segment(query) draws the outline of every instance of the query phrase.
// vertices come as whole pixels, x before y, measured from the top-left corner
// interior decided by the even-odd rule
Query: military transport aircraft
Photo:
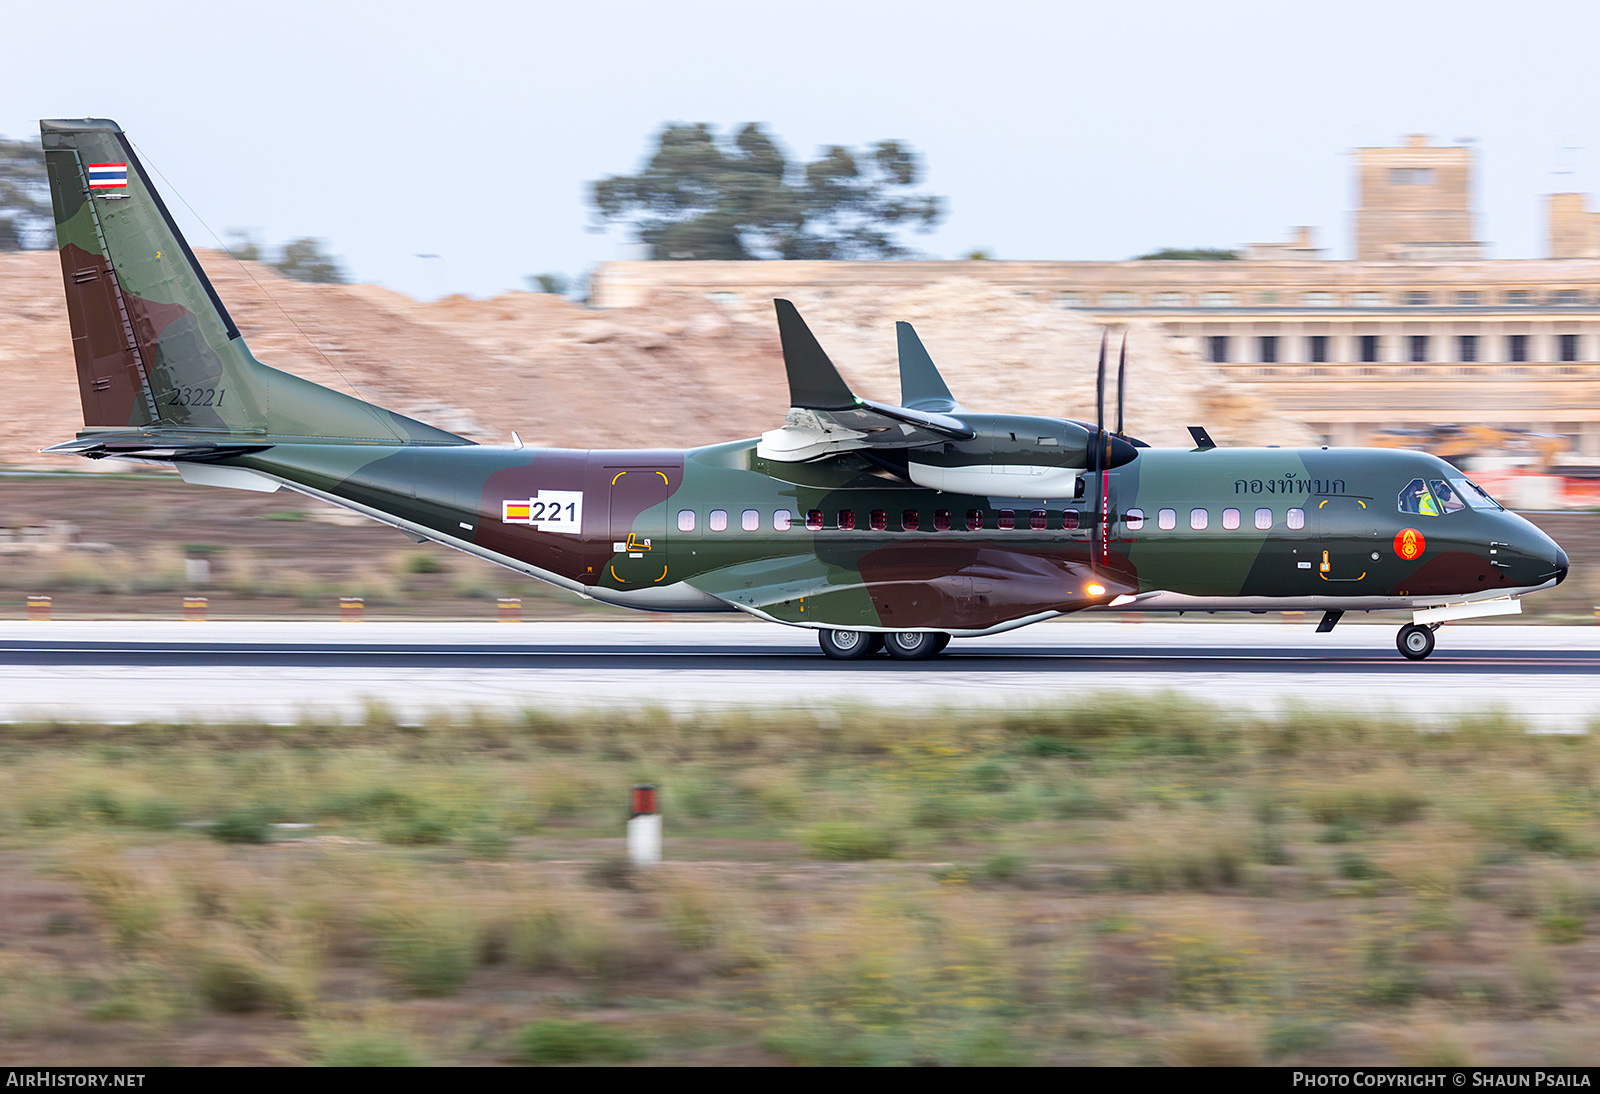
[[[682,450],[577,451],[482,445],[259,363],[251,354],[117,123],[88,119],[41,122],[85,422],[76,439],[47,450],[172,465],[191,483],[265,491],[289,488],[591,598],[650,611],[733,611],[815,630],[828,657],[853,660],[883,650],[904,661],[937,655],[951,638],[991,634],[1078,610],[1320,610],[1325,632],[1348,610],[1411,611],[1397,644],[1408,659],[1428,657],[1441,621],[1519,612],[1519,596],[1559,584],[1568,571],[1567,555],[1536,527],[1503,509],[1451,465],[1424,453],[1382,449],[1219,448],[1196,426],[1194,449],[1153,449],[1123,434],[1120,383],[1116,429],[1105,428],[1105,355],[1102,347],[1097,421],[972,412],[957,404],[911,326],[898,324],[902,400],[895,406],[855,395],[787,300],[775,302],[792,403],[785,424],[759,438]]]

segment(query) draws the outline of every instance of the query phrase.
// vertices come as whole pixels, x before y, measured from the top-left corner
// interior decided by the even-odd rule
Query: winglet
[[[909,408],[945,412],[960,410],[947,386],[919,337],[910,323],[902,321],[896,323],[902,405]]]
[[[775,304],[782,348],[791,395],[791,406],[814,409],[843,409],[859,405],[857,399],[790,301],[776,298]]]

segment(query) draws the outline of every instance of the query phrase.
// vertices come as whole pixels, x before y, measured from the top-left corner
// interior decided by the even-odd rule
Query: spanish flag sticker
[[[1425,538],[1419,530],[1412,528],[1406,528],[1397,534],[1394,541],[1394,548],[1397,554],[1403,559],[1409,561],[1415,560],[1423,553],[1425,546]]]
[[[510,523],[514,522],[527,523],[530,518],[530,501],[503,501],[503,523]]]

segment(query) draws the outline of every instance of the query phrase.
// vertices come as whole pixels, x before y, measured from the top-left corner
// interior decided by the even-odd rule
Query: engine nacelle
[[[915,484],[939,491],[984,496],[1040,498],[1070,498],[1076,496],[1078,479],[1083,472],[1081,468],[1028,464],[991,463],[956,466],[940,466],[918,462],[914,459],[908,461],[908,475]]]

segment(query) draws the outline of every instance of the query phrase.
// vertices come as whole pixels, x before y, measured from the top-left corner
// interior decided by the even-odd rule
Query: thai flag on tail
[[[91,189],[112,188],[127,188],[128,165],[124,163],[98,163],[88,165],[89,185]]]

